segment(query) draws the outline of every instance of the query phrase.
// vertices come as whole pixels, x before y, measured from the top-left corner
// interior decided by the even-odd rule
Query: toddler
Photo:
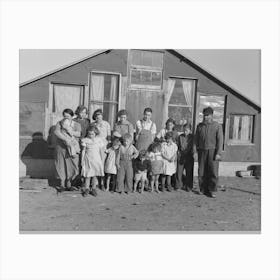
[[[160,174],[162,174],[163,170],[163,159],[161,153],[161,144],[158,142],[152,144],[151,149],[149,156],[151,163],[151,190],[153,193],[154,189],[158,194],[159,192],[159,187],[158,189],[159,182],[158,182]]]

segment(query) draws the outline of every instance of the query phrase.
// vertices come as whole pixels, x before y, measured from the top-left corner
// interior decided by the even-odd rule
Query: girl
[[[163,166],[162,187],[162,191],[164,191],[164,189],[166,181],[167,181],[167,190],[171,192],[171,176],[176,173],[176,168],[177,152],[178,148],[176,144],[174,142],[174,136],[172,132],[167,132],[165,136],[166,141],[162,145],[162,149],[161,153],[164,160],[163,162]]]
[[[97,195],[96,188],[98,181],[96,177],[99,176],[104,176],[103,154],[103,144],[99,137],[95,137],[99,134],[99,130],[95,126],[91,126],[88,130],[86,138],[82,139],[81,143],[82,147],[82,175],[85,179],[84,185],[82,189],[82,195],[86,197],[89,193],[95,196]],[[90,184],[92,180],[92,185]],[[91,186],[91,191],[90,189]]]
[[[166,133],[171,132],[173,132],[174,136],[174,139],[176,139],[178,135],[178,133],[175,129],[175,120],[174,120],[171,118],[170,118],[166,121],[165,126],[165,128],[161,129],[157,135],[156,138],[162,142],[166,139],[165,138]]]
[[[162,174],[163,170],[163,159],[161,153],[161,144],[157,142],[152,144],[151,151],[149,155],[151,162],[151,191],[153,192],[155,186],[155,190],[158,194],[159,193],[159,189],[158,188],[159,182],[158,182],[160,174]]]
[[[105,166],[104,169],[106,176],[106,187],[105,191],[109,191],[109,189],[111,178],[113,179],[114,188],[112,189],[115,189],[115,184],[117,171],[116,162],[116,156],[118,152],[120,146],[120,142],[119,138],[115,138],[112,143],[112,146],[105,151],[105,152],[107,155],[105,162]]]

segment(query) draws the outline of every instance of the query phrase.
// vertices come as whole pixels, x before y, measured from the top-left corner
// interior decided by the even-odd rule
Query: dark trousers
[[[187,189],[192,189],[193,187],[193,174],[194,164],[194,160],[192,155],[184,155],[180,154],[182,155],[178,155],[177,167],[176,178],[176,188],[180,188],[184,187]],[[183,176],[183,172],[185,169],[186,177]]]
[[[217,191],[218,175],[219,162],[215,160],[216,153],[215,149],[211,149],[209,150],[199,150],[198,153],[198,176],[200,191],[206,193],[213,192]]]
[[[132,191],[133,181],[133,172],[132,161],[130,160],[120,160],[120,167],[118,171],[117,178],[117,184],[116,191],[118,192],[127,191],[125,192],[130,192]]]

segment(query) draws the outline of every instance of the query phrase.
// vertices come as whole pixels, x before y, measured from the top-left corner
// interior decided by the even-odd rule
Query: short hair
[[[127,117],[127,111],[124,109],[123,109],[119,111],[117,115],[119,117],[123,115],[126,115]]]
[[[66,113],[72,116],[73,118],[74,114],[73,110],[72,110],[68,108],[66,109],[64,109],[62,115],[64,115]]]
[[[165,125],[166,127],[168,123],[173,123],[174,126],[176,124],[174,119],[170,118],[169,117],[167,121],[166,121]]]
[[[186,127],[190,129],[191,131],[192,127],[191,123],[188,123],[188,122],[184,124],[183,127],[183,128],[187,128]]]
[[[97,135],[101,134],[100,133],[99,129],[94,125],[90,125],[87,130],[87,134],[92,131]]]
[[[127,133],[125,133],[123,137],[122,136],[123,140],[127,140],[125,139],[129,140],[132,140],[132,138],[131,134]]]
[[[75,113],[77,115],[83,111],[84,110],[86,110],[86,115],[88,111],[88,110],[86,106],[82,105],[79,105],[76,110]]]
[[[203,115],[213,115],[213,111],[212,107],[207,107],[203,109]]]
[[[95,110],[92,116],[92,119],[95,120],[96,120],[97,115],[103,115],[103,113],[102,109],[99,109]]]
[[[144,109],[144,115],[147,111],[148,112],[152,113],[152,109],[149,107],[148,107]]]
[[[174,141],[174,135],[172,131],[168,132],[167,132],[165,136],[165,138],[166,140],[172,138]]]
[[[140,150],[139,155],[139,157],[144,157],[147,153],[148,152],[144,149],[142,150]]]

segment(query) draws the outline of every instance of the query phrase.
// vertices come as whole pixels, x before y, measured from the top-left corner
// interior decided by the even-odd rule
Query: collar
[[[119,125],[127,125],[131,123],[127,120],[125,120],[122,124],[119,120],[117,123]]]

